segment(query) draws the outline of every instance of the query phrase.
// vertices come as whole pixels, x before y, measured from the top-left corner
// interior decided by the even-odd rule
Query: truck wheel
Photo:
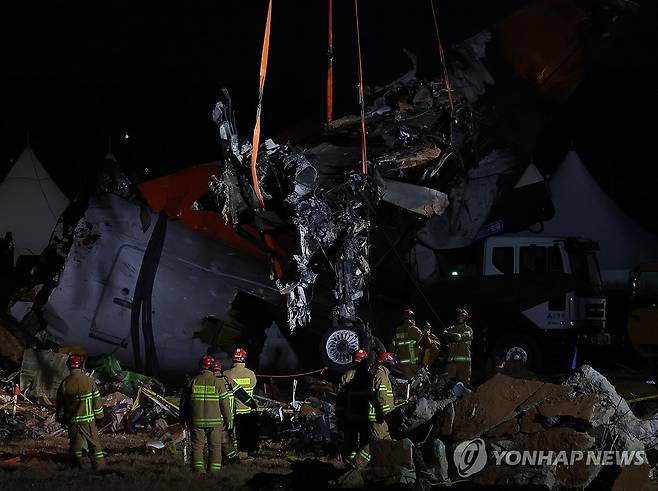
[[[334,371],[343,372],[347,369],[352,360],[353,353],[359,349],[368,349],[369,340],[365,329],[359,326],[353,328],[342,326],[328,329],[324,334],[320,342],[320,353],[325,366]]]
[[[494,360],[505,360],[507,355],[517,350],[523,350],[527,355],[527,367],[532,370],[537,370],[541,368],[542,364],[542,358],[541,351],[536,341],[527,335],[518,334],[520,335],[506,335],[495,342],[493,350],[493,354]]]

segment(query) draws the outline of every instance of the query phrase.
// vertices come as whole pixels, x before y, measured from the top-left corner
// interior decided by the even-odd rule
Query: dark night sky
[[[108,134],[113,136],[113,149],[122,164],[137,168],[150,168],[152,175],[218,158],[218,148],[210,114],[220,88],[226,86],[233,96],[243,137],[250,135],[254,117],[262,39],[267,0],[225,0],[169,6],[159,3],[149,7],[123,1],[95,3],[50,2],[41,6],[31,3],[0,7],[0,172],[5,171],[23,147],[28,127],[32,144],[42,162],[67,194],[75,194],[78,176],[97,163],[106,151]],[[639,15],[621,20],[609,46],[600,52],[570,103],[542,136],[536,158],[548,171],[572,141],[603,187],[630,213],[658,233],[654,185],[658,180],[654,153],[656,96],[656,1],[644,0]],[[274,0],[271,53],[263,111],[264,137],[275,136],[292,126],[319,129],[323,121],[326,60],[326,0],[303,1]],[[365,83],[382,83],[405,71],[407,63],[400,50],[405,46],[418,54],[421,72],[432,73],[437,68],[429,0],[389,3],[376,0],[361,0]],[[447,44],[467,38],[527,0],[440,0],[440,28]],[[336,94],[339,115],[356,111],[353,4],[350,0],[335,0]],[[131,135],[128,141],[120,140],[124,133]]]

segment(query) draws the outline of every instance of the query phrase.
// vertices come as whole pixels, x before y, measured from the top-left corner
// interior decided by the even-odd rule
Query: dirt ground
[[[107,469],[101,473],[93,473],[90,468],[80,469],[71,468],[67,452],[68,439],[64,437],[50,437],[42,439],[16,441],[0,446],[0,461],[15,460],[19,456],[21,462],[0,466],[0,489],[15,490],[25,489],[50,491],[62,489],[70,490],[77,489],[140,491],[157,490],[196,490],[216,489],[239,490],[243,489],[260,490],[283,489],[326,489],[332,480],[341,474],[342,464],[325,462],[311,459],[287,459],[283,454],[265,450],[252,462],[227,464],[218,475],[193,475],[183,463],[181,455],[150,455],[145,452],[145,443],[149,440],[148,435],[131,435],[117,434],[102,436],[102,443],[107,454]]]

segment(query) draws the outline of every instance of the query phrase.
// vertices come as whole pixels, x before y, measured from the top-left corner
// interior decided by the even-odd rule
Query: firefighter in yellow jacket
[[[358,468],[363,466],[370,462],[369,443],[372,422],[370,417],[374,415],[374,407],[370,402],[370,377],[367,360],[368,352],[364,350],[357,350],[353,355],[353,363],[343,375],[339,384],[336,403],[336,414],[338,425],[344,436],[343,457],[347,463]]]
[[[386,417],[395,407],[392,386],[389,375],[390,373],[388,366],[394,364],[395,360],[392,354],[388,352],[381,352],[378,357],[376,367],[373,374],[371,390],[372,403],[374,407],[374,421],[371,431],[371,439],[391,439],[387,422]]]
[[[256,409],[257,405],[254,399],[230,377],[223,373],[220,360],[215,360],[212,367],[213,374],[224,383],[229,392],[229,403],[231,414],[235,415],[235,404],[236,400],[249,407]],[[222,455],[230,462],[237,458],[238,455],[233,421],[228,429],[229,435],[229,440],[222,444]]]
[[[248,452],[255,452],[258,448],[258,416],[254,409],[239,400],[235,400],[235,435],[239,452],[239,458],[242,460],[249,459]],[[251,397],[253,397],[255,387],[257,383],[257,378],[253,371],[246,367],[247,350],[240,348],[236,348],[233,354],[233,367],[225,371],[225,375],[231,378],[235,381],[236,387],[240,387]]]
[[[433,364],[438,357],[441,351],[441,343],[437,336],[432,333],[432,327],[430,323],[426,321],[423,326],[422,336],[417,345],[419,349],[419,363],[421,367],[427,367]]]
[[[444,336],[448,343],[448,357],[446,367],[449,378],[458,382],[470,384],[471,372],[471,344],[473,337],[473,329],[465,323],[468,321],[469,315],[465,309],[458,309],[457,313],[456,324],[451,326],[444,331]]]
[[[230,387],[212,373],[211,368],[214,362],[213,357],[206,355],[200,359],[200,373],[195,376],[186,390],[183,394],[181,402],[181,422],[191,430],[191,463],[193,471],[201,473],[204,469],[204,448],[207,439],[208,447],[208,472],[217,472],[221,470],[222,462],[222,445],[226,444],[229,440],[228,430],[233,424],[229,398]]]
[[[389,349],[398,362],[400,370],[406,379],[411,379],[418,371],[420,362],[419,355],[420,348],[418,344],[422,337],[422,333],[415,323],[415,313],[410,309],[405,309],[403,313],[403,321],[401,325],[396,328],[395,334]]]
[[[98,432],[95,421],[103,418],[103,408],[99,390],[93,379],[83,374],[81,369],[82,357],[76,354],[71,354],[66,362],[71,374],[60,383],[57,395],[57,417],[61,424],[68,429],[70,448],[77,465],[82,466],[83,460],[83,449],[87,446],[93,469],[98,470],[105,466],[104,455],[100,444]]]

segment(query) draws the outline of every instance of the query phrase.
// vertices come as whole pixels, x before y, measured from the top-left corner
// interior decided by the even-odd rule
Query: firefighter
[[[415,313],[410,309],[405,309],[403,313],[403,322],[396,329],[394,338],[391,343],[389,350],[398,361],[400,370],[404,376],[408,379],[412,378],[419,368],[419,347],[417,343],[422,338],[422,333],[415,323]]]
[[[232,415],[230,410],[229,393],[225,383],[214,376],[211,370],[214,360],[212,356],[207,355],[202,357],[199,363],[200,372],[191,381],[181,400],[181,421],[184,427],[190,426],[191,432],[191,463],[193,472],[204,472],[204,448],[207,439],[208,449],[208,458],[207,471],[211,473],[220,471],[222,464],[222,445],[228,444],[229,438],[228,430],[233,426]]]
[[[343,387],[351,381],[354,377],[358,369],[362,362],[367,360],[368,356],[368,352],[365,350],[357,350],[353,355],[352,363],[343,375],[339,383],[338,389],[339,393]]]
[[[451,326],[444,331],[444,336],[448,344],[448,355],[446,367],[449,378],[458,382],[470,384],[471,372],[471,344],[473,337],[473,329],[465,323],[468,321],[469,316],[468,312],[463,308],[457,310],[456,324]]]
[[[77,354],[71,354],[66,362],[70,373],[60,384],[57,395],[57,418],[64,428],[68,428],[70,450],[73,455],[75,464],[82,467],[83,461],[83,448],[87,447],[93,470],[99,470],[105,467],[104,454],[100,445],[98,432],[95,421],[103,418],[103,408],[98,388],[93,379],[84,374],[81,369],[82,357]]]
[[[372,403],[374,407],[374,421],[371,428],[371,439],[391,439],[387,422],[386,417],[395,407],[391,382],[389,376],[390,371],[388,366],[395,364],[395,360],[392,354],[388,352],[381,352],[377,359],[377,364],[372,378],[371,393]]]
[[[245,460],[249,458],[248,453],[256,451],[258,447],[258,420],[257,413],[249,406],[238,400],[235,403],[235,433],[240,459]],[[247,352],[244,348],[236,348],[233,354],[233,367],[224,373],[235,381],[236,387],[241,387],[252,398],[257,381],[256,376],[253,371],[245,367]]]
[[[369,399],[369,392],[370,377],[367,360],[368,352],[364,350],[357,350],[353,356],[353,362],[341,379],[338,390],[336,407],[336,411],[339,427],[343,432],[344,436],[343,456],[347,463],[357,468],[366,465],[370,462],[369,443],[372,422],[370,420],[372,406]]]
[[[423,326],[422,336],[417,345],[419,349],[419,363],[421,367],[428,367],[437,359],[441,350],[441,344],[436,335],[432,333],[432,325],[426,321]]]
[[[225,386],[229,393],[229,403],[231,414],[235,416],[235,400],[236,398],[245,405],[255,409],[257,405],[254,399],[241,387],[237,385],[234,380],[222,372],[222,366],[220,360],[215,360],[212,367],[212,372]],[[238,457],[235,441],[234,421],[232,420],[229,429],[229,440],[222,445],[222,450],[223,456],[230,462]]]

